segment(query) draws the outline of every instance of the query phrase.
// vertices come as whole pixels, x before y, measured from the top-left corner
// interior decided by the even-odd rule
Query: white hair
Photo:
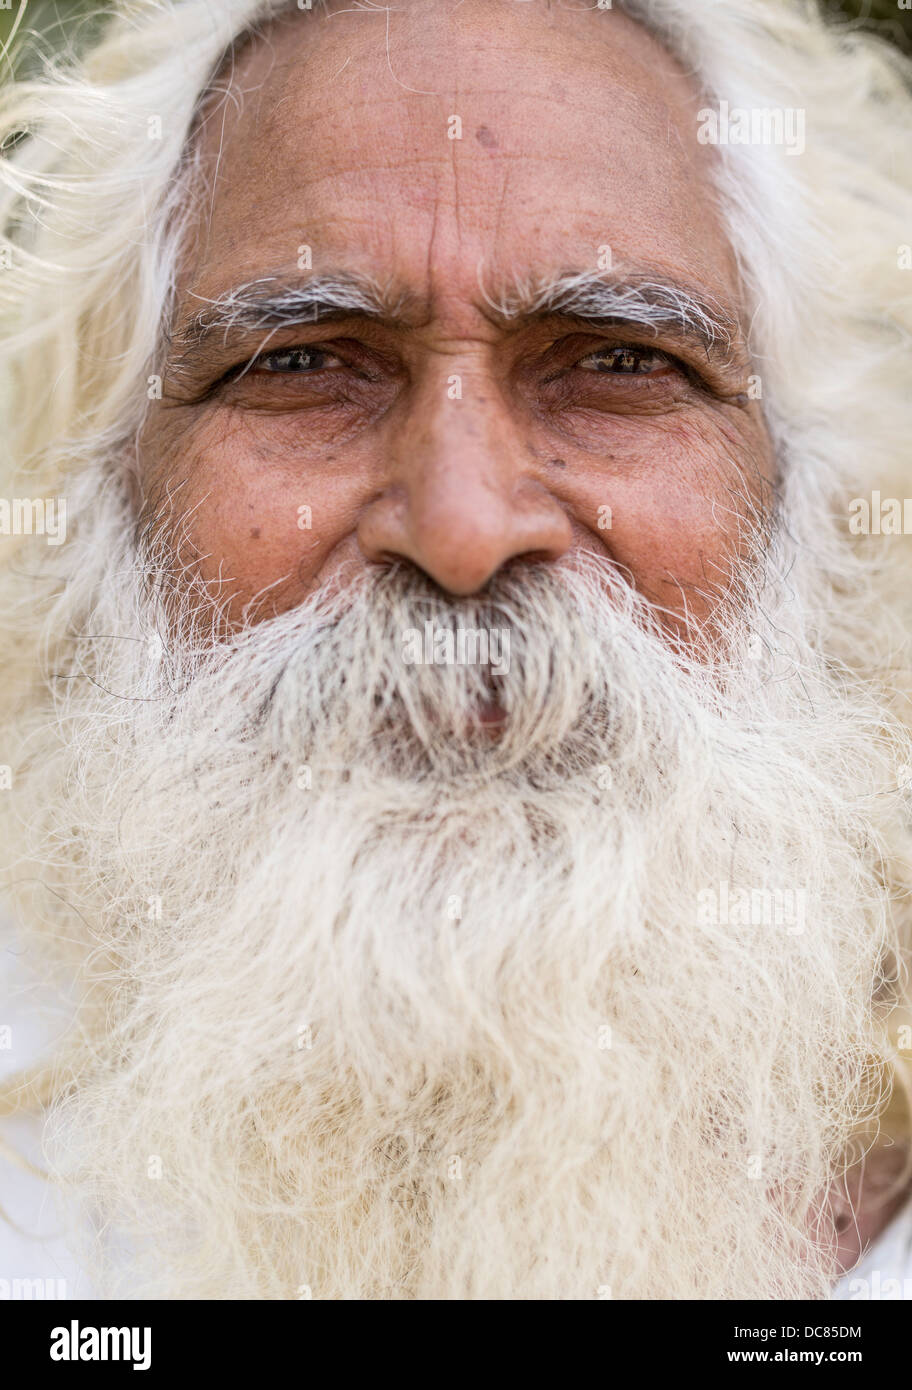
[[[806,112],[807,146],[796,159],[778,144],[729,144],[718,147],[720,189],[751,315],[750,344],[781,471],[781,494],[793,542],[794,579],[815,586],[823,639],[840,640],[844,656],[877,669],[908,630],[901,596],[908,588],[897,542],[845,545],[848,502],[857,495],[904,496],[912,431],[912,274],[900,260],[912,220],[912,181],[904,149],[912,106],[908,60],[863,31],[826,24],[813,6],[785,0],[627,0],[624,9],[654,32],[694,74],[708,101],[742,109],[799,107]],[[286,0],[129,0],[80,62],[57,58],[0,92],[0,143],[26,134],[0,163],[0,252],[9,263],[0,276],[0,384],[4,439],[3,490],[50,496],[69,492],[84,460],[135,438],[149,401],[148,379],[157,368],[183,234],[201,189],[192,136],[205,95],[229,87],[232,51],[271,16],[296,8]],[[86,518],[69,508],[72,546],[87,539]],[[875,614],[869,595],[873,583],[893,585]],[[9,537],[3,549],[8,564],[21,544]]]

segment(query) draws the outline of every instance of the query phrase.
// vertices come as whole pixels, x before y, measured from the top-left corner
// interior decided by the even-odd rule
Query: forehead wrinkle
[[[425,111],[430,101],[375,82],[373,69],[355,77],[349,59],[361,51],[346,32],[342,45],[317,43],[312,51],[308,42],[275,43],[250,82],[260,94],[275,77],[282,111],[264,99],[261,115],[275,115],[274,139],[263,142],[260,120],[231,120],[236,144],[229,159],[240,193],[230,181],[219,213],[215,252],[227,243],[233,255],[238,245],[253,253],[248,201],[261,210],[260,221],[283,229],[286,206],[293,209],[297,198],[308,210],[311,235],[319,223],[328,223],[330,247],[344,260],[348,241],[361,262],[363,251],[387,231],[377,223],[378,213],[396,218],[389,230],[396,256],[403,236],[412,238],[416,244],[404,246],[417,262],[431,259],[422,220],[430,213],[433,239],[442,243],[474,239],[517,242],[524,230],[512,211],[514,195],[508,188],[525,177],[516,160],[531,168],[524,189],[550,188],[556,180],[551,170],[562,166],[567,150],[526,146],[524,135],[531,126],[527,119],[518,127],[511,123],[509,108],[503,112],[504,127],[497,123],[499,150],[480,156],[473,146],[437,142],[431,147],[418,137],[430,119],[413,120],[416,113]],[[604,75],[611,91],[630,109],[629,125],[639,133],[646,123],[657,128],[652,158],[675,156],[682,175],[701,176],[716,153],[683,138],[680,111],[684,95],[677,89],[692,85],[684,71],[677,72],[672,94],[657,85],[638,43],[624,42],[613,59],[613,45],[606,45]],[[709,249],[695,258],[680,257],[706,283],[716,285],[713,236],[695,233],[683,213],[678,216],[664,208],[655,238],[655,189],[649,183],[637,203],[628,249],[642,252],[638,259],[653,262],[667,259],[660,245],[668,238],[670,257],[674,261],[677,221],[686,246]],[[506,70],[487,61],[481,71],[454,64],[451,72],[456,90],[467,83],[473,103],[508,102],[512,94]],[[541,59],[543,72],[555,77],[567,76],[556,59],[551,35],[533,24],[520,44],[523,60]],[[329,94],[321,67],[311,68],[309,59],[321,55],[335,72],[335,61],[348,68],[330,88],[344,99],[344,118],[324,109],[323,98]],[[584,202],[582,216],[596,215],[609,224],[603,238],[612,241],[615,187],[606,173],[605,208],[593,210]],[[523,93],[523,101],[548,112],[548,123],[563,107],[545,82],[541,91]],[[378,142],[355,137],[348,117],[359,114],[369,133],[381,129],[385,138]],[[641,142],[634,140],[618,166],[622,173],[642,159]],[[717,259],[726,261],[720,279],[730,291],[736,284],[726,247],[722,246]],[[604,109],[604,93],[575,102],[574,110]],[[500,26],[494,25],[480,54],[490,60],[493,40],[502,36]],[[345,225],[363,214],[367,226],[353,240]],[[320,25],[310,30],[311,37],[346,25],[340,10],[337,27]],[[469,262],[458,267],[461,279],[468,282],[475,257],[470,251]],[[270,254],[280,263],[285,254],[276,235]],[[389,130],[397,106],[402,106],[401,129]],[[314,146],[312,136],[318,128],[333,138]],[[641,92],[632,76],[643,72],[651,78]],[[441,46],[433,33],[427,48],[432,55]],[[300,117],[289,109],[293,97],[302,103]],[[384,17],[383,7],[356,11]],[[502,33],[505,43],[515,32],[509,24]],[[644,236],[654,244],[640,245],[632,236]],[[249,142],[256,140],[257,157],[253,159]],[[515,202],[524,207],[521,187]],[[695,104],[695,91],[689,90],[689,104]],[[692,207],[690,192],[681,204]],[[353,29],[365,28],[358,17]],[[437,166],[442,151],[445,167]],[[300,67],[307,58],[306,77]],[[534,214],[542,217],[532,198]],[[563,124],[553,123],[559,134]]]

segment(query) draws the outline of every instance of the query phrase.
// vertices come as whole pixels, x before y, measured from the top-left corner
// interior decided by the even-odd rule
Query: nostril
[[[469,597],[479,594],[498,571],[515,559],[528,563],[555,562],[573,545],[573,525],[562,504],[545,490],[511,477],[503,455],[485,470],[476,458],[474,471],[463,458],[461,468],[437,466],[425,459],[423,468],[416,469],[409,487],[375,496],[360,516],[357,535],[362,553],[369,561],[390,565],[405,558],[450,596]]]
[[[512,557],[503,568],[511,567],[515,564],[521,565],[553,563],[559,557],[559,553],[548,547],[535,550],[529,550]]]

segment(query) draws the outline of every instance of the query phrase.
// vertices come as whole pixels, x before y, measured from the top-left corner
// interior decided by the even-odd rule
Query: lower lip
[[[488,733],[495,734],[503,729],[507,721],[507,713],[500,704],[494,701],[481,701],[476,706],[470,722],[471,727],[480,728]]]

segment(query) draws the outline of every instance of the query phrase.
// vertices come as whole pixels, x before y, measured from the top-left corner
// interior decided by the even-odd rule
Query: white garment
[[[910,1197],[891,1222],[871,1245],[856,1266],[841,1279],[834,1289],[832,1297],[839,1300],[912,1300],[912,1197]]]
[[[88,1280],[80,1270],[63,1237],[51,1182],[21,1167],[0,1148],[0,1299],[88,1299],[94,1297]],[[4,1080],[37,1063],[63,1032],[68,1021],[68,1010],[64,1001],[54,1000],[28,968],[28,960],[8,929],[3,929],[0,950],[0,1079]],[[42,1116],[22,1113],[0,1123],[0,1136],[7,1147],[43,1171],[47,1168],[41,1153]]]
[[[56,1212],[54,1194],[48,1181],[20,1168],[10,1160],[0,1156],[0,1203],[4,1211],[0,1218],[0,1299],[91,1299],[95,1297],[84,1273],[79,1267],[64,1238]],[[14,1148],[34,1161],[40,1159],[37,1150],[41,1122],[33,1118],[30,1123],[21,1120],[3,1126],[3,1133]]]

